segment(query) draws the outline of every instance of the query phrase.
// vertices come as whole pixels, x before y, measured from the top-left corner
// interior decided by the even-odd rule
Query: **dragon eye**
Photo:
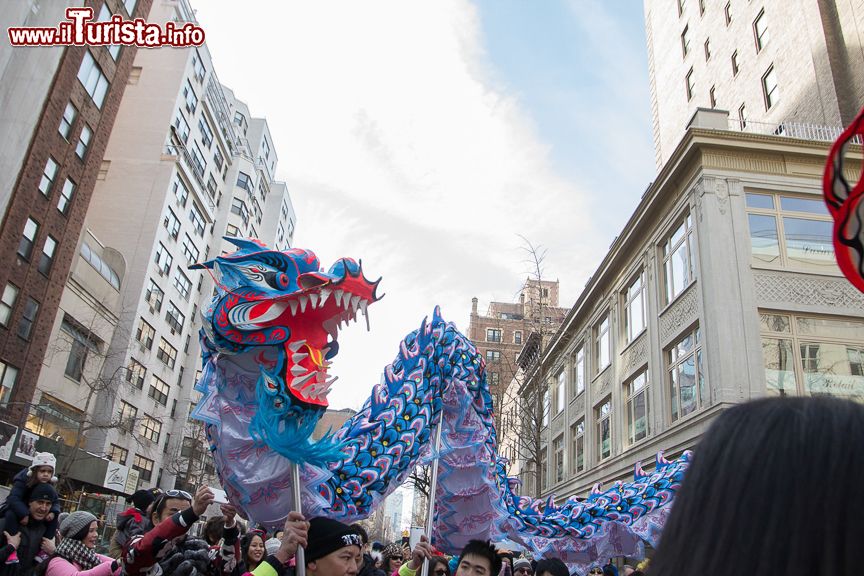
[[[290,283],[287,274],[279,272],[276,276],[276,284],[277,288],[282,289],[287,289]]]

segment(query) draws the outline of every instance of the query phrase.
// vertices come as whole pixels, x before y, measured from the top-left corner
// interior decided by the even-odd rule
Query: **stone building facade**
[[[831,143],[728,131],[725,111],[700,111],[549,344],[542,361],[553,397],[560,386],[565,403],[554,406],[543,434],[542,491],[560,496],[585,495],[594,483],[631,478],[635,462],[644,462],[647,469],[659,450],[674,458],[694,445],[716,415],[729,405],[768,395],[806,395],[825,394],[864,399],[864,296],[843,278],[834,260],[831,221],[821,196],[821,175]],[[861,177],[861,146],[851,146],[846,167],[851,182]]]
[[[794,3],[787,0],[724,0],[716,3],[703,0],[645,0],[644,5],[655,152],[658,169],[669,159],[697,108],[715,108],[730,111],[730,127],[741,130],[770,133],[774,131],[805,138],[819,138],[813,125],[836,127],[848,124],[864,104],[864,7],[855,1],[803,0]]]

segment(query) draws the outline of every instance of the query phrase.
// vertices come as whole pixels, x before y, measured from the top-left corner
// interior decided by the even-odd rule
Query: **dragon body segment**
[[[335,432],[314,443],[308,438],[326,406],[326,392],[309,393],[307,383],[328,384],[327,368],[338,347],[338,327],[374,302],[377,283],[366,280],[358,264],[345,258],[326,273],[313,270],[318,261],[310,251],[273,252],[252,241],[237,241],[240,252],[203,264],[214,271],[219,288],[211,306],[204,312],[208,327],[201,332],[205,366],[197,387],[204,395],[192,415],[206,422],[217,471],[230,498],[250,520],[277,526],[296,505],[291,496],[291,462],[301,464],[302,510],[307,516],[324,515],[347,522],[363,519],[418,466],[439,457],[433,544],[453,554],[472,538],[510,539],[539,553],[552,552],[576,567],[607,556],[635,553],[643,539],[654,542],[690,459],[687,452],[676,462],[659,461],[650,475],[637,466],[635,481],[601,492],[598,486],[584,502],[572,497],[561,505],[518,495],[518,480],[506,477],[506,460],[498,457],[492,398],[486,382],[485,362],[473,344],[435,310],[432,317],[401,341],[396,359],[385,370],[385,382],[375,385],[363,408]],[[434,452],[433,432],[441,426],[441,450]],[[288,261],[300,258],[307,267]],[[285,253],[287,261],[272,255]],[[280,271],[290,277],[279,281]]]

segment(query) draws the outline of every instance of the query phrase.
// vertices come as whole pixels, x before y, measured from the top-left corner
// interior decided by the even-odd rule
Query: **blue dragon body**
[[[310,251],[273,252],[254,241],[231,239],[241,250],[202,265],[212,269],[219,288],[205,315],[202,343],[204,368],[197,387],[204,395],[192,415],[206,423],[218,474],[233,503],[254,521],[277,526],[296,505],[291,496],[291,462],[301,464],[302,510],[308,516],[323,515],[349,522],[368,517],[377,505],[403,482],[416,466],[437,459],[438,477],[433,543],[440,549],[455,554],[470,538],[510,539],[540,554],[553,553],[575,568],[614,555],[633,554],[644,540],[655,542],[690,459],[689,452],[673,463],[659,458],[650,475],[637,466],[633,483],[618,483],[606,492],[595,488],[585,501],[571,498],[562,504],[517,495],[518,481],[505,475],[506,461],[498,456],[492,399],[486,382],[485,362],[472,343],[435,310],[432,318],[402,340],[396,360],[385,369],[385,383],[375,385],[363,408],[334,433],[313,443],[309,435],[326,407],[327,368],[338,347],[338,328],[375,302],[377,283],[366,280],[358,263],[343,258],[326,273],[319,271],[317,258]],[[440,452],[433,453],[433,433],[441,425]]]

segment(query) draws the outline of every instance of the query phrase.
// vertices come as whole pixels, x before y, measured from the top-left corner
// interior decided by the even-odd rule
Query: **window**
[[[738,108],[738,120],[741,131],[745,129],[747,124],[746,109],[745,103]]]
[[[176,331],[178,333],[182,332],[185,320],[185,316],[180,311],[178,307],[174,303],[169,301],[169,305],[166,314],[166,320],[171,327],[173,333]]]
[[[599,407],[595,408],[595,417],[598,453],[599,461],[611,456],[612,451],[611,415],[612,409],[611,398],[607,397]]]
[[[154,261],[157,265],[160,271],[160,275],[167,275],[173,262],[173,257],[165,246],[159,241],[157,250],[154,257]]]
[[[564,479],[565,464],[564,447],[564,440],[563,433],[554,439],[553,442],[554,466],[555,474],[554,478],[556,483],[561,483]]]
[[[182,207],[185,207],[189,194],[188,189],[179,177],[180,176],[175,176],[173,187],[173,191],[175,198],[177,204]]]
[[[110,460],[125,466],[128,456],[128,450],[114,444],[110,444],[110,448],[107,455]]]
[[[751,244],[751,260],[752,264],[834,273],[838,272],[833,246],[833,222],[821,197],[808,197],[774,194],[753,193],[747,192],[746,198]]]
[[[233,237],[237,237],[241,236],[240,229],[236,226],[232,224],[227,224],[226,229],[226,235],[229,236]]]
[[[695,278],[695,272],[692,255],[695,250],[691,215],[689,213],[674,231],[663,246],[665,294],[665,303],[669,305]]]
[[[502,333],[500,329],[486,328],[486,342],[501,342],[501,337]]]
[[[213,160],[217,170],[221,170],[224,162],[224,157],[218,145],[215,149],[214,154]]]
[[[167,214],[163,220],[163,225],[168,232],[171,237],[175,239],[178,237],[180,228],[180,222],[179,220],[171,208],[168,208]]]
[[[127,431],[131,432],[134,426],[134,422],[137,417],[137,408],[134,406],[124,401],[121,401],[121,408],[119,416],[120,420],[119,424],[121,429]]]
[[[22,258],[29,261],[38,231],[39,226],[35,221],[30,218],[28,218],[25,224],[24,231],[18,247],[17,254]]]
[[[672,421],[676,420],[700,409],[707,403],[703,365],[702,345],[700,329],[697,327],[687,333],[666,351],[667,369],[669,376]]]
[[[585,388],[585,368],[584,347],[580,345],[573,355],[572,359],[573,363],[573,373],[571,381],[571,396],[575,398],[575,397],[583,392]]]
[[[513,334],[513,343],[516,344],[522,344],[522,331],[519,330],[515,330]]]
[[[860,400],[864,395],[864,323],[859,319],[796,316],[760,311],[761,331],[767,393],[771,395],[829,395]]]
[[[164,292],[153,279],[149,279],[148,289],[145,293],[145,300],[150,306],[152,311],[161,311],[162,303],[164,295]]]
[[[107,3],[104,3],[101,8],[97,20],[99,22],[107,22],[111,21],[112,17],[112,12],[108,7]],[[116,61],[118,57],[120,49],[120,45],[110,45],[106,47],[110,56]]]
[[[60,122],[59,129],[59,133],[68,141],[74,122],[78,114],[78,110],[70,100],[67,104]]]
[[[731,57],[731,62],[733,77],[738,75],[739,70],[738,53],[736,49],[733,53]]]
[[[704,53],[706,62],[710,60],[711,56],[710,39],[710,38],[705,40],[704,45]]]
[[[597,373],[601,372],[611,363],[611,340],[609,330],[609,319],[608,314],[594,327],[594,332],[596,347]]]
[[[686,75],[685,80],[686,93],[688,101],[692,99],[694,91],[694,87],[693,70],[691,67]]]
[[[207,191],[211,198],[215,198],[217,191],[217,184],[213,174],[210,174],[207,182],[206,187]]]
[[[486,362],[496,362],[500,361],[501,355],[500,351],[496,350],[488,349],[490,350],[486,350]]]
[[[211,147],[213,139],[213,133],[209,123],[203,115],[199,119],[198,127],[201,133],[201,140],[204,147],[209,149]]]
[[[0,298],[0,325],[4,326],[8,326],[19,291],[18,287],[11,283],[7,283],[3,291],[2,298]]]
[[[33,324],[35,323],[39,308],[39,302],[29,296],[25,303],[22,315],[18,325],[17,333],[19,337],[25,340],[29,340],[32,330]]]
[[[197,263],[200,255],[200,253],[197,247],[194,242],[187,233],[184,238],[183,247],[184,255],[189,263]]]
[[[234,214],[240,215],[245,223],[248,224],[248,212],[245,203],[242,199],[238,198],[233,198],[232,201],[231,212]]]
[[[244,115],[240,112],[236,110],[234,118],[234,122],[242,131],[245,136],[248,128],[248,124],[246,119]]]
[[[146,374],[146,369],[143,364],[131,357],[126,372],[126,380],[138,389],[142,389]]]
[[[159,378],[155,376],[151,376],[150,386],[149,387],[148,396],[153,399],[158,403],[166,407],[170,393],[170,386]]]
[[[19,372],[17,368],[2,361],[0,361],[0,389],[3,393],[0,393],[0,404],[5,408],[8,404],[17,379],[18,372]]]
[[[548,485],[548,481],[549,477],[548,470],[548,447],[544,446],[540,450],[540,478],[541,486],[545,489]]]
[[[151,349],[155,335],[155,331],[153,327],[142,318],[139,319],[139,324],[136,335],[136,339],[145,349]]]
[[[628,440],[631,445],[647,437],[648,431],[648,376],[647,369],[643,369],[625,384],[625,389],[627,408],[627,418]]]
[[[76,183],[69,178],[66,178],[59,197],[58,200],[57,208],[62,214],[67,215],[72,199],[77,186]]]
[[[494,388],[500,384],[500,374],[497,372],[491,371],[493,372],[488,372],[488,380],[490,388]]]
[[[269,158],[271,151],[269,143],[268,143],[266,138],[262,138],[262,149],[264,157],[265,160],[269,160]]]
[[[724,8],[724,14],[725,20],[727,27],[731,22],[732,20],[731,1],[727,2]]]
[[[38,271],[46,277],[49,275],[53,262],[54,255],[57,245],[57,241],[52,236],[48,235],[45,240],[41,256],[38,265]]]
[[[93,337],[90,333],[77,327],[65,319],[61,322],[61,330],[71,337],[71,344],[70,351],[64,373],[68,377],[76,381],[80,382],[87,358],[90,350],[98,353],[98,346]]]
[[[624,324],[626,339],[627,343],[632,342],[644,329],[646,324],[645,315],[645,294],[644,273],[640,272],[627,289],[624,295],[625,305]]]
[[[772,64],[763,76],[761,81],[762,85],[765,107],[767,111],[774,106],[779,99],[779,93],[776,76],[773,65]]]
[[[580,419],[576,424],[572,425],[570,429],[571,437],[571,473],[575,474],[584,471],[585,467],[584,456],[584,419]]]
[[[193,201],[189,214],[189,220],[193,225],[196,234],[203,238],[205,227],[204,218],[200,210]]]
[[[753,24],[753,29],[756,48],[757,52],[761,51],[761,50],[768,41],[769,37],[767,27],[767,19],[765,16],[764,9],[762,9]]]
[[[686,25],[683,30],[680,37],[683,57],[686,57],[689,51],[689,25]]]
[[[155,462],[151,460],[136,454],[133,460],[132,469],[139,471],[139,481],[150,482],[152,478],[152,474],[154,463]]]
[[[85,51],[83,59],[77,75],[78,80],[79,80],[93,100],[97,107],[101,109],[109,84],[101,69],[89,51]]]
[[[717,104],[716,99],[715,90],[715,86],[711,86],[710,90],[709,91],[709,98],[710,108],[715,109]]]
[[[184,144],[188,142],[188,138],[190,133],[190,129],[189,125],[180,109],[178,109],[172,124],[178,137]]]
[[[679,17],[683,14],[684,10],[684,0],[677,0],[678,13]]]
[[[554,408],[554,414],[557,415],[564,411],[566,404],[566,370],[562,369],[556,376]]]
[[[197,142],[193,141],[193,144],[191,148],[191,156],[194,170],[199,174],[202,178],[206,171],[206,161],[199,147]]]
[[[54,159],[49,156],[46,162],[46,165],[38,188],[40,191],[46,198],[50,196],[50,192],[53,186],[54,180],[58,169],[58,165]]]
[[[197,107],[198,99],[190,82],[187,80],[184,87],[183,94],[184,99],[185,103],[185,107],[188,112],[193,113]]]
[[[238,173],[237,186],[244,189],[251,194],[253,189],[250,176],[245,173],[241,171]]]
[[[550,390],[547,388],[544,392],[543,398],[542,413],[542,426],[547,426],[549,422],[550,406],[550,401],[551,399],[550,394]]]
[[[178,265],[173,280],[173,284],[183,298],[188,301],[191,290],[191,282],[188,278],[182,271]]]
[[[197,50],[193,50],[193,57],[192,61],[194,74],[197,80],[202,81],[206,74],[206,70],[202,61],[199,53]]]
[[[76,148],[76,154],[79,159],[84,159],[92,137],[92,130],[86,123],[82,128]]]

